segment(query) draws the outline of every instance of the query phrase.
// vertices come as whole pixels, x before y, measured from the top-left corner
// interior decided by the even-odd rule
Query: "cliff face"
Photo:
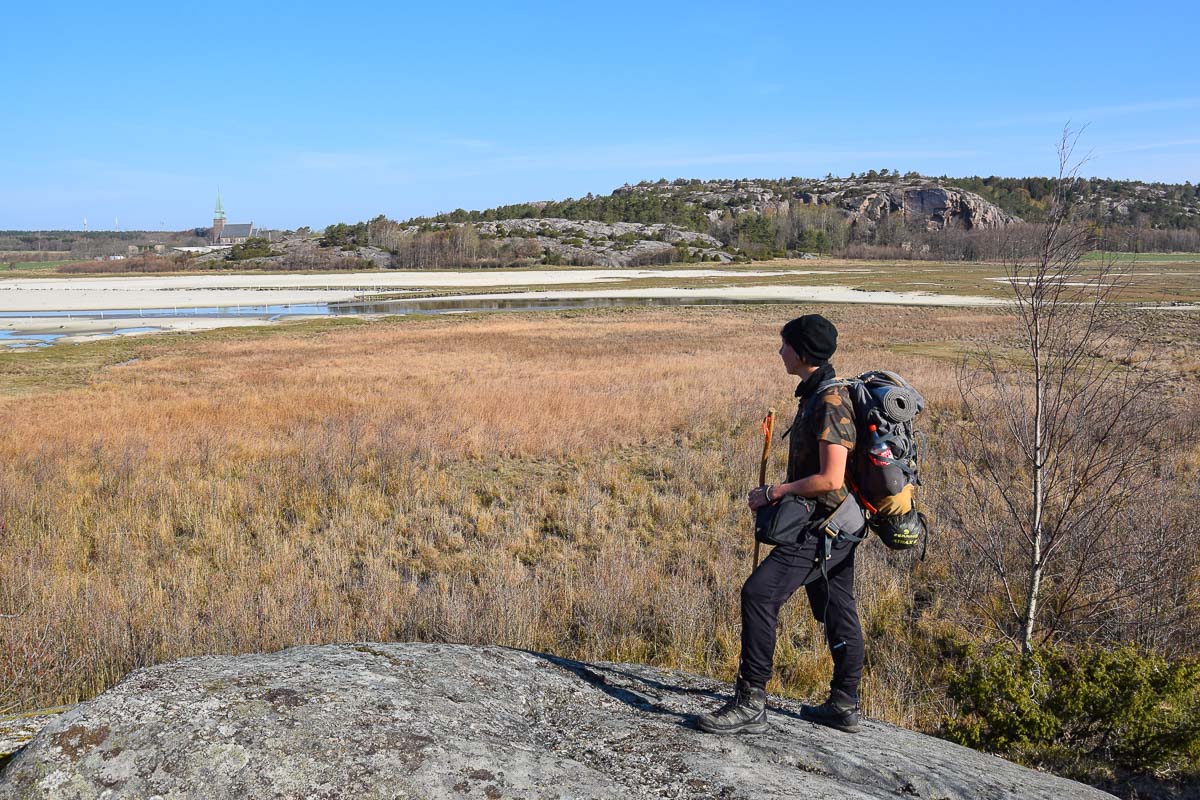
[[[872,190],[864,195],[834,195],[827,200],[849,213],[852,224],[872,229],[885,219],[898,214],[907,226],[920,226],[931,232],[951,228],[959,228],[967,230],[1000,228],[1022,221],[975,194],[961,190],[934,186],[916,186]]]
[[[1101,798],[1110,795],[935,739],[869,720],[862,734],[848,735],[801,722],[796,702],[773,701],[769,733],[721,738],[697,732],[693,716],[727,699],[731,687],[693,676],[634,665],[577,662],[508,648],[412,644],[360,644],[300,647],[272,654],[192,658],[140,670],[106,693],[55,718],[0,771],[0,798],[323,798],[826,798]]]
[[[907,226],[936,231],[947,228],[978,229],[998,228],[1023,221],[974,193],[929,182],[914,183],[829,179],[786,189],[739,181],[702,183],[697,185],[650,184],[622,187],[617,193],[635,194],[643,193],[677,197],[690,204],[705,208],[710,221],[717,222],[728,212],[735,216],[749,212],[769,216],[787,214],[793,205],[828,206],[847,216],[853,225],[872,229],[889,216],[898,215]]]

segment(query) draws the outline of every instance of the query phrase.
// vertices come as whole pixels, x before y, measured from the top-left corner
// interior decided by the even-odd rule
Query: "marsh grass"
[[[771,404],[790,422],[794,382],[779,368],[777,331],[796,307],[641,309],[429,319],[152,339],[134,347],[138,362],[114,368],[115,350],[89,345],[65,383],[48,367],[7,373],[0,408],[0,609],[0,684],[0,710],[57,705],[93,696],[134,668],[188,655],[272,650],[305,642],[417,640],[504,644],[583,658],[647,662],[729,678],[736,669],[739,644],[738,591],[749,569],[752,543],[744,495],[756,479],[760,417]],[[922,566],[871,541],[861,550],[859,593],[869,658],[863,701],[869,715],[916,726],[931,725],[945,709],[944,695],[928,679],[942,638],[962,629],[941,600],[913,600],[947,575],[936,561]],[[932,404],[931,430],[953,423],[954,365],[945,344],[1000,336],[1002,318],[987,311],[846,307],[822,309],[844,330],[838,365],[843,374],[887,365],[919,384]],[[830,667],[819,629],[801,596],[785,607],[772,691],[805,697],[822,693]],[[940,472],[929,471],[925,496],[935,514],[946,488]],[[785,447],[776,446],[771,473],[782,473]]]
[[[80,263],[78,259],[74,260],[26,261],[7,260],[13,258],[11,253],[6,256],[0,255],[0,273],[23,273],[52,272],[59,267],[66,265]]]

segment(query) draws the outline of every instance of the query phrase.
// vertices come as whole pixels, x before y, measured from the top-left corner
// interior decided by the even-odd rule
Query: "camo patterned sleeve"
[[[823,394],[813,411],[813,425],[812,430],[816,431],[818,440],[840,445],[850,450],[854,448],[856,441],[856,430],[853,419],[853,407],[846,387],[839,387]]]

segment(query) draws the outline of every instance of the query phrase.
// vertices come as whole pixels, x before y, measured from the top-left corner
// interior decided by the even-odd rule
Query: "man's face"
[[[797,375],[801,374],[805,365],[803,360],[787,341],[781,340],[781,345],[778,352],[788,374]]]

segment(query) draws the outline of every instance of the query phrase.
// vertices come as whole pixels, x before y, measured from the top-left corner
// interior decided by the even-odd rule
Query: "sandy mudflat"
[[[0,312],[217,307],[326,303],[349,301],[363,294],[431,289],[493,287],[500,288],[539,285],[616,282],[637,279],[781,276],[788,275],[835,274],[828,271],[805,271],[767,272],[695,269],[677,270],[598,269],[586,270],[463,271],[459,272],[390,271],[380,273],[249,275],[127,276],[77,279],[37,278],[0,281]]]
[[[603,289],[579,291],[522,292],[498,294],[478,294],[440,299],[477,300],[505,299],[514,300],[576,300],[590,298],[692,298],[698,300],[737,300],[785,303],[847,303],[958,306],[1004,305],[1006,300],[977,296],[948,295],[925,292],[864,291],[842,286],[748,286],[693,289],[681,288]]]
[[[718,270],[594,270],[355,273],[346,275],[223,275],[110,277],[89,279],[37,279],[0,281],[0,313],[72,312],[89,313],[87,318],[19,316],[0,317],[0,333],[10,332],[0,345],[37,344],[36,340],[21,338],[36,335],[57,335],[56,343],[80,342],[112,336],[270,324],[277,319],[259,306],[309,305],[302,313],[310,318],[324,311],[323,304],[347,301],[377,293],[400,294],[407,290],[495,287],[496,293],[444,297],[438,299],[463,304],[457,313],[469,313],[471,301],[510,300],[568,304],[593,298],[617,301],[646,299],[794,303],[808,302],[964,306],[996,305],[1005,301],[988,297],[944,295],[923,291],[862,291],[843,286],[776,285],[688,288],[612,288],[629,279],[679,279],[836,274],[825,270],[772,272]],[[581,290],[519,291],[531,285],[576,284],[594,282],[598,288]],[[156,315],[141,317],[137,309],[175,309],[184,316]],[[215,307],[239,308],[239,315],[213,313]],[[104,319],[94,316],[101,311],[110,313]]]
[[[1188,303],[1166,303],[1168,304],[1134,306],[1136,310],[1167,311],[1189,312],[1196,311],[1200,311],[1200,304]]]

